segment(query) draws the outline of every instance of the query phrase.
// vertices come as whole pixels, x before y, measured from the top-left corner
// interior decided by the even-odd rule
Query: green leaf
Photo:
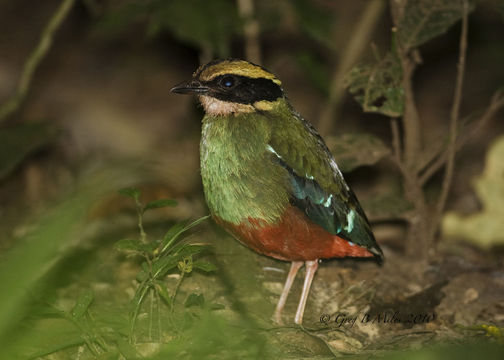
[[[179,259],[185,256],[190,256],[198,254],[211,248],[211,245],[207,244],[179,244],[172,249],[172,254],[177,255]]]
[[[365,133],[357,133],[353,134],[346,134],[327,138],[327,144],[333,155],[341,171],[348,172],[353,170],[361,166],[367,166],[372,165],[390,154],[390,150],[381,139],[373,135]]]
[[[135,200],[139,200],[138,199],[141,194],[141,192],[138,188],[134,187],[129,187],[131,188],[127,188],[119,190],[118,189],[118,193],[124,196],[131,198]]]
[[[217,267],[212,263],[204,261],[199,260],[193,262],[193,267],[200,270],[207,272],[217,271]]]
[[[156,251],[159,246],[160,242],[160,240],[155,240],[147,243],[143,243],[141,244],[141,248],[144,253],[152,254]]]
[[[463,16],[463,4],[461,0],[407,0],[396,6],[404,5],[398,10],[399,17],[397,20],[397,33],[398,39],[402,46],[406,49],[417,47],[435,37],[444,33]],[[474,7],[474,1],[470,1],[470,12]]]
[[[159,240],[147,243],[143,243],[136,239],[122,239],[114,244],[114,248],[119,251],[139,253],[147,254],[151,254],[158,248],[159,244]]]
[[[155,209],[167,207],[172,207],[177,206],[177,201],[170,199],[160,199],[151,201],[144,207],[143,212],[144,212],[151,209]]]
[[[164,276],[171,270],[178,266],[180,261],[184,262],[184,259],[192,256],[202,252],[210,247],[209,245],[201,244],[179,244],[171,249],[170,253],[157,259],[153,261],[152,266],[152,271],[154,279],[160,279]],[[191,264],[191,271],[192,269],[192,262]]]
[[[141,283],[142,283],[148,279],[150,275],[150,269],[148,263],[145,261],[141,263],[141,267],[142,269],[136,276],[137,281]]]
[[[141,252],[143,250],[142,245],[143,245],[139,240],[133,239],[121,239],[114,244],[114,247],[116,250],[123,251]]]
[[[153,278],[155,279],[159,279],[165,276],[168,272],[176,267],[180,257],[176,256],[169,255],[160,258],[152,262],[152,270]]]
[[[0,131],[0,180],[5,178],[23,162],[28,156],[52,142],[56,138],[57,132],[54,127],[43,123],[27,123],[1,128]]]
[[[205,299],[203,294],[201,294],[191,293],[187,298],[185,302],[184,301],[184,306],[187,307],[196,306],[203,307],[205,303]]]
[[[350,92],[358,103],[362,106],[364,112],[373,112],[392,117],[398,117],[402,115],[404,110],[404,92],[402,86],[402,69],[398,59],[395,55],[390,53],[381,60],[371,65],[365,64],[356,66],[351,70],[346,79],[346,84]]]
[[[170,228],[165,234],[162,241],[162,248],[165,248],[168,243],[173,243],[185,230],[186,225],[187,226],[188,222],[187,220],[175,224],[171,227]]]
[[[195,226],[196,226],[205,220],[209,218],[209,216],[205,216],[196,220],[191,223],[187,220],[174,225],[168,230],[163,239],[160,246],[160,253],[162,253],[169,249],[175,242],[179,236],[188,230]]]
[[[205,216],[204,216],[194,221],[185,227],[185,230],[188,230],[198,225],[202,222],[209,218],[211,216],[209,215]]]
[[[156,281],[155,284],[155,288],[158,293],[165,303],[169,306],[171,306],[172,302],[172,298],[169,293],[164,283],[160,281]]]
[[[141,283],[145,281],[149,278],[149,273],[143,270],[136,274],[136,280]]]
[[[160,252],[162,253],[169,249],[177,240],[181,235],[189,229],[188,227],[189,221],[190,220],[185,220],[172,226],[166,233],[163,238],[161,245],[161,250]]]
[[[92,291],[88,291],[81,295],[72,309],[70,313],[70,314],[75,320],[82,318],[88,310],[89,306],[90,306],[94,299],[94,295]]]
[[[142,262],[141,266],[143,271],[144,271],[148,273],[150,271],[149,264],[145,261],[143,262]]]

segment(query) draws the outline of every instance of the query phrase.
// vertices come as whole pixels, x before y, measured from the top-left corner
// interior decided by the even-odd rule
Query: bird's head
[[[274,75],[260,66],[243,60],[228,59],[213,61],[198,68],[194,73],[191,80],[180,84],[171,89],[171,92],[182,94],[196,94],[204,109],[207,114],[221,116],[271,110],[279,100],[284,98],[284,93],[282,89],[280,80]]]

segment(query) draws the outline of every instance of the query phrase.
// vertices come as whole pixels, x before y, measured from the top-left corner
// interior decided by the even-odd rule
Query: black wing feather
[[[324,190],[315,179],[311,179],[303,176],[299,176],[295,171],[280,158],[276,156],[276,161],[288,171],[291,188],[291,203],[300,209],[314,222],[330,233],[338,236],[348,241],[367,248],[378,257],[382,259],[382,252],[377,244],[366,216],[352,190],[348,188],[348,201],[342,201]]]

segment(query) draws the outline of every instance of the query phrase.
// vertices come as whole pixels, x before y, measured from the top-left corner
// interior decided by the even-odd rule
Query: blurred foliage
[[[391,53],[381,59],[377,56],[376,62],[370,65],[366,64],[357,65],[352,69],[347,78],[347,86],[357,102],[360,104],[365,112],[374,112],[393,117],[398,117],[402,115],[404,110],[404,92],[402,86],[402,80],[403,72],[398,57]]]
[[[24,340],[21,335],[15,335],[18,327],[24,324],[19,321],[33,310],[31,302],[35,300],[34,294],[37,288],[40,292],[39,280],[52,268],[65,257],[71,245],[85,237],[85,228],[87,224],[87,215],[94,203],[115,186],[127,185],[128,181],[134,181],[136,176],[123,167],[119,172],[115,169],[90,171],[83,176],[83,180],[76,185],[75,193],[67,194],[65,199],[51,208],[46,210],[43,216],[28,226],[27,235],[16,241],[17,245],[3,256],[0,266],[0,280],[3,294],[9,294],[9,296],[0,296],[0,358],[12,358],[7,355],[14,335],[19,340]]]
[[[397,48],[382,57],[376,53],[376,61],[371,64],[360,64],[354,67],[348,75],[346,83],[349,90],[365,112],[375,112],[391,117],[399,117],[403,115],[404,107],[404,91],[402,87],[403,73],[401,64],[397,54]],[[396,20],[398,24],[395,35],[400,45],[405,51],[418,46],[444,33],[462,17],[462,2],[458,0],[421,0],[419,1],[405,1],[395,4]]]
[[[0,181],[6,177],[25,159],[30,155],[52,142],[56,138],[57,132],[54,127],[44,123],[22,123],[16,125],[0,128]]]
[[[265,359],[276,358],[274,350],[266,347],[266,337],[255,329],[251,329],[249,324],[245,322],[232,322],[209,311],[204,311],[201,315],[194,323],[191,331],[166,345],[161,350],[153,359],[192,359],[196,360],[209,358],[234,360],[235,359]]]
[[[470,344],[458,345],[438,345],[415,351],[399,352],[386,356],[385,359],[392,360],[406,359],[413,360],[439,360],[472,359],[481,358],[487,360],[496,360],[501,359],[504,354],[504,350],[503,345],[483,343],[468,343]]]
[[[463,12],[462,2],[459,0],[408,0],[398,3],[397,37],[401,45],[405,49],[415,48],[421,45],[435,37],[444,33],[453,25],[462,18]],[[475,1],[470,1],[470,11],[474,8]]]
[[[334,22],[334,18],[333,13],[317,5],[314,2],[306,0],[293,0],[292,3],[301,30],[311,37],[312,39],[333,50],[335,45],[332,40],[332,26]]]
[[[299,67],[301,68],[303,72],[316,88],[322,93],[327,97],[329,93],[330,79],[330,71],[329,69],[322,59],[317,58],[314,54],[307,52],[299,52],[295,58]]]
[[[363,133],[350,133],[337,136],[329,137],[325,140],[331,152],[338,161],[339,168],[344,172],[349,172],[360,166],[366,166],[373,165],[380,160],[386,157],[390,154],[390,150],[381,139],[371,134]]]
[[[11,296],[0,298],[0,357],[6,359],[50,357],[60,359],[74,358],[85,359],[128,359],[173,357],[183,359],[194,359],[205,358],[212,354],[224,359],[241,358],[261,358],[268,354],[265,338],[246,320],[231,320],[213,312],[225,308],[220,304],[206,300],[203,294],[191,292],[184,301],[175,302],[178,288],[185,276],[195,270],[210,272],[217,269],[213,263],[194,258],[209,247],[205,244],[188,243],[184,240],[188,230],[202,222],[206,217],[191,222],[187,221],[173,225],[161,239],[150,240],[143,228],[143,215],[148,211],[177,204],[169,199],[161,199],[148,202],[144,205],[140,202],[141,192],[135,188],[125,188],[119,193],[132,199],[137,207],[139,238],[122,240],[116,243],[116,248],[128,255],[143,258],[136,277],[137,287],[131,303],[125,306],[112,302],[107,305],[98,303],[92,290],[84,290],[67,311],[49,301],[29,299],[25,288],[33,288],[37,279],[44,275],[39,268],[47,268],[46,262],[54,262],[54,253],[66,242],[82,233],[87,213],[94,202],[116,182],[111,177],[95,174],[87,184],[50,213],[46,221],[42,221],[32,230],[31,241],[20,245],[9,255],[0,268],[0,279]],[[162,278],[174,271],[180,273],[174,289],[169,290]],[[64,257],[66,252],[61,252],[60,257]],[[19,276],[8,276],[18,272]]]
[[[481,324],[483,325],[464,326],[460,326],[461,329],[470,331],[475,332],[483,333],[483,335],[489,338],[491,338],[498,341],[499,343],[504,344],[504,328],[493,325]]]
[[[459,237],[467,240],[483,248],[489,248],[494,245],[504,245],[504,137],[500,136],[490,147],[487,154],[484,172],[475,182],[474,188],[482,205],[482,211],[469,216],[462,216],[454,212],[449,213],[444,216],[442,227],[443,233],[449,237]]]
[[[201,49],[210,49],[217,57],[230,57],[230,44],[233,37],[241,33],[241,22],[236,7],[233,2],[225,0],[202,1],[196,0],[130,0],[117,9],[108,13],[101,21],[101,26],[107,31],[111,32],[124,30],[134,22],[141,20],[146,21],[146,32],[148,36],[154,36],[165,31],[172,34],[182,41]]]

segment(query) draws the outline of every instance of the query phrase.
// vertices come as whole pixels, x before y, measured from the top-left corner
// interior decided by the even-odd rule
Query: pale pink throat
[[[206,114],[217,116],[224,116],[233,114],[254,112],[254,108],[252,105],[229,102],[220,100],[210,96],[204,95],[200,95],[199,100],[204,109]]]

